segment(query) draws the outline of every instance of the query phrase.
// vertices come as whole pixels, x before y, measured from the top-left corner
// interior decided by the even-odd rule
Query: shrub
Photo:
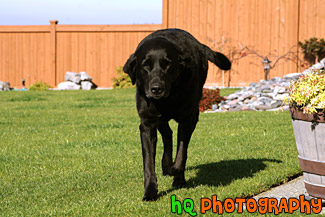
[[[113,78],[113,88],[131,88],[135,86],[133,85],[131,79],[128,74],[124,73],[121,65],[120,67],[116,68],[117,76]]]
[[[41,82],[37,82],[28,87],[29,90],[34,91],[38,91],[49,90],[47,89],[52,88],[51,86],[44,82],[40,81]]]
[[[202,98],[200,102],[199,107],[200,112],[203,112],[207,110],[212,109],[212,105],[217,104],[218,104],[222,101],[225,100],[224,97],[220,96],[220,90],[218,89],[214,89],[216,90],[204,88],[203,87]]]
[[[304,58],[311,64],[317,63],[318,61],[319,60],[325,57],[325,40],[323,39],[319,39],[315,37],[308,39],[307,41],[306,39],[304,43],[300,42],[298,43],[299,45],[302,49],[304,54]]]
[[[305,113],[316,113],[320,110],[325,110],[325,70],[316,70],[301,77],[295,82],[290,84],[290,106],[297,107]]]

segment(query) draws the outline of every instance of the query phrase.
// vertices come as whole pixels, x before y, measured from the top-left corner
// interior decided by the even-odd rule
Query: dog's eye
[[[151,66],[148,62],[144,62],[142,65],[143,69],[148,70],[152,69],[151,68]]]
[[[160,59],[160,65],[162,69],[167,69],[169,66],[171,61],[166,59],[162,59],[161,61]]]

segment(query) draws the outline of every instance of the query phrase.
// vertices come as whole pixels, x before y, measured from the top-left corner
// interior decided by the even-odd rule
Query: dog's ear
[[[132,81],[133,86],[134,85],[136,81],[136,71],[137,59],[135,55],[133,53],[129,58],[125,64],[123,68],[123,71],[129,75]]]

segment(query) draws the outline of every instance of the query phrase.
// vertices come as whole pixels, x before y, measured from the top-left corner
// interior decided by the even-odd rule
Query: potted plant
[[[325,118],[324,120],[325,112],[325,70],[317,70],[302,76],[295,82],[290,85],[290,101],[289,103],[296,143],[299,155],[299,163],[301,168],[304,173],[304,177],[305,187],[309,195],[320,198],[325,198]]]

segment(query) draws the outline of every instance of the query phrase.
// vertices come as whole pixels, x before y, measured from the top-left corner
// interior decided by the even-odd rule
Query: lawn
[[[126,90],[13,92],[0,92],[0,216],[178,216],[171,213],[171,196],[176,194],[177,200],[192,198],[195,204],[195,210],[199,211],[200,198],[216,195],[221,199],[252,196],[264,191],[277,184],[285,182],[291,177],[301,173],[299,167],[290,116],[288,112],[242,112],[201,114],[199,122],[190,143],[186,173],[187,187],[178,189],[172,188],[172,178],[162,176],[161,161],[163,148],[161,137],[158,138],[156,165],[160,196],[157,202],[142,202],[143,190],[143,175],[140,139],[138,127],[139,121],[135,106],[135,89]],[[176,122],[171,122],[172,130],[176,131],[177,127]],[[204,216],[217,215],[210,212]]]

